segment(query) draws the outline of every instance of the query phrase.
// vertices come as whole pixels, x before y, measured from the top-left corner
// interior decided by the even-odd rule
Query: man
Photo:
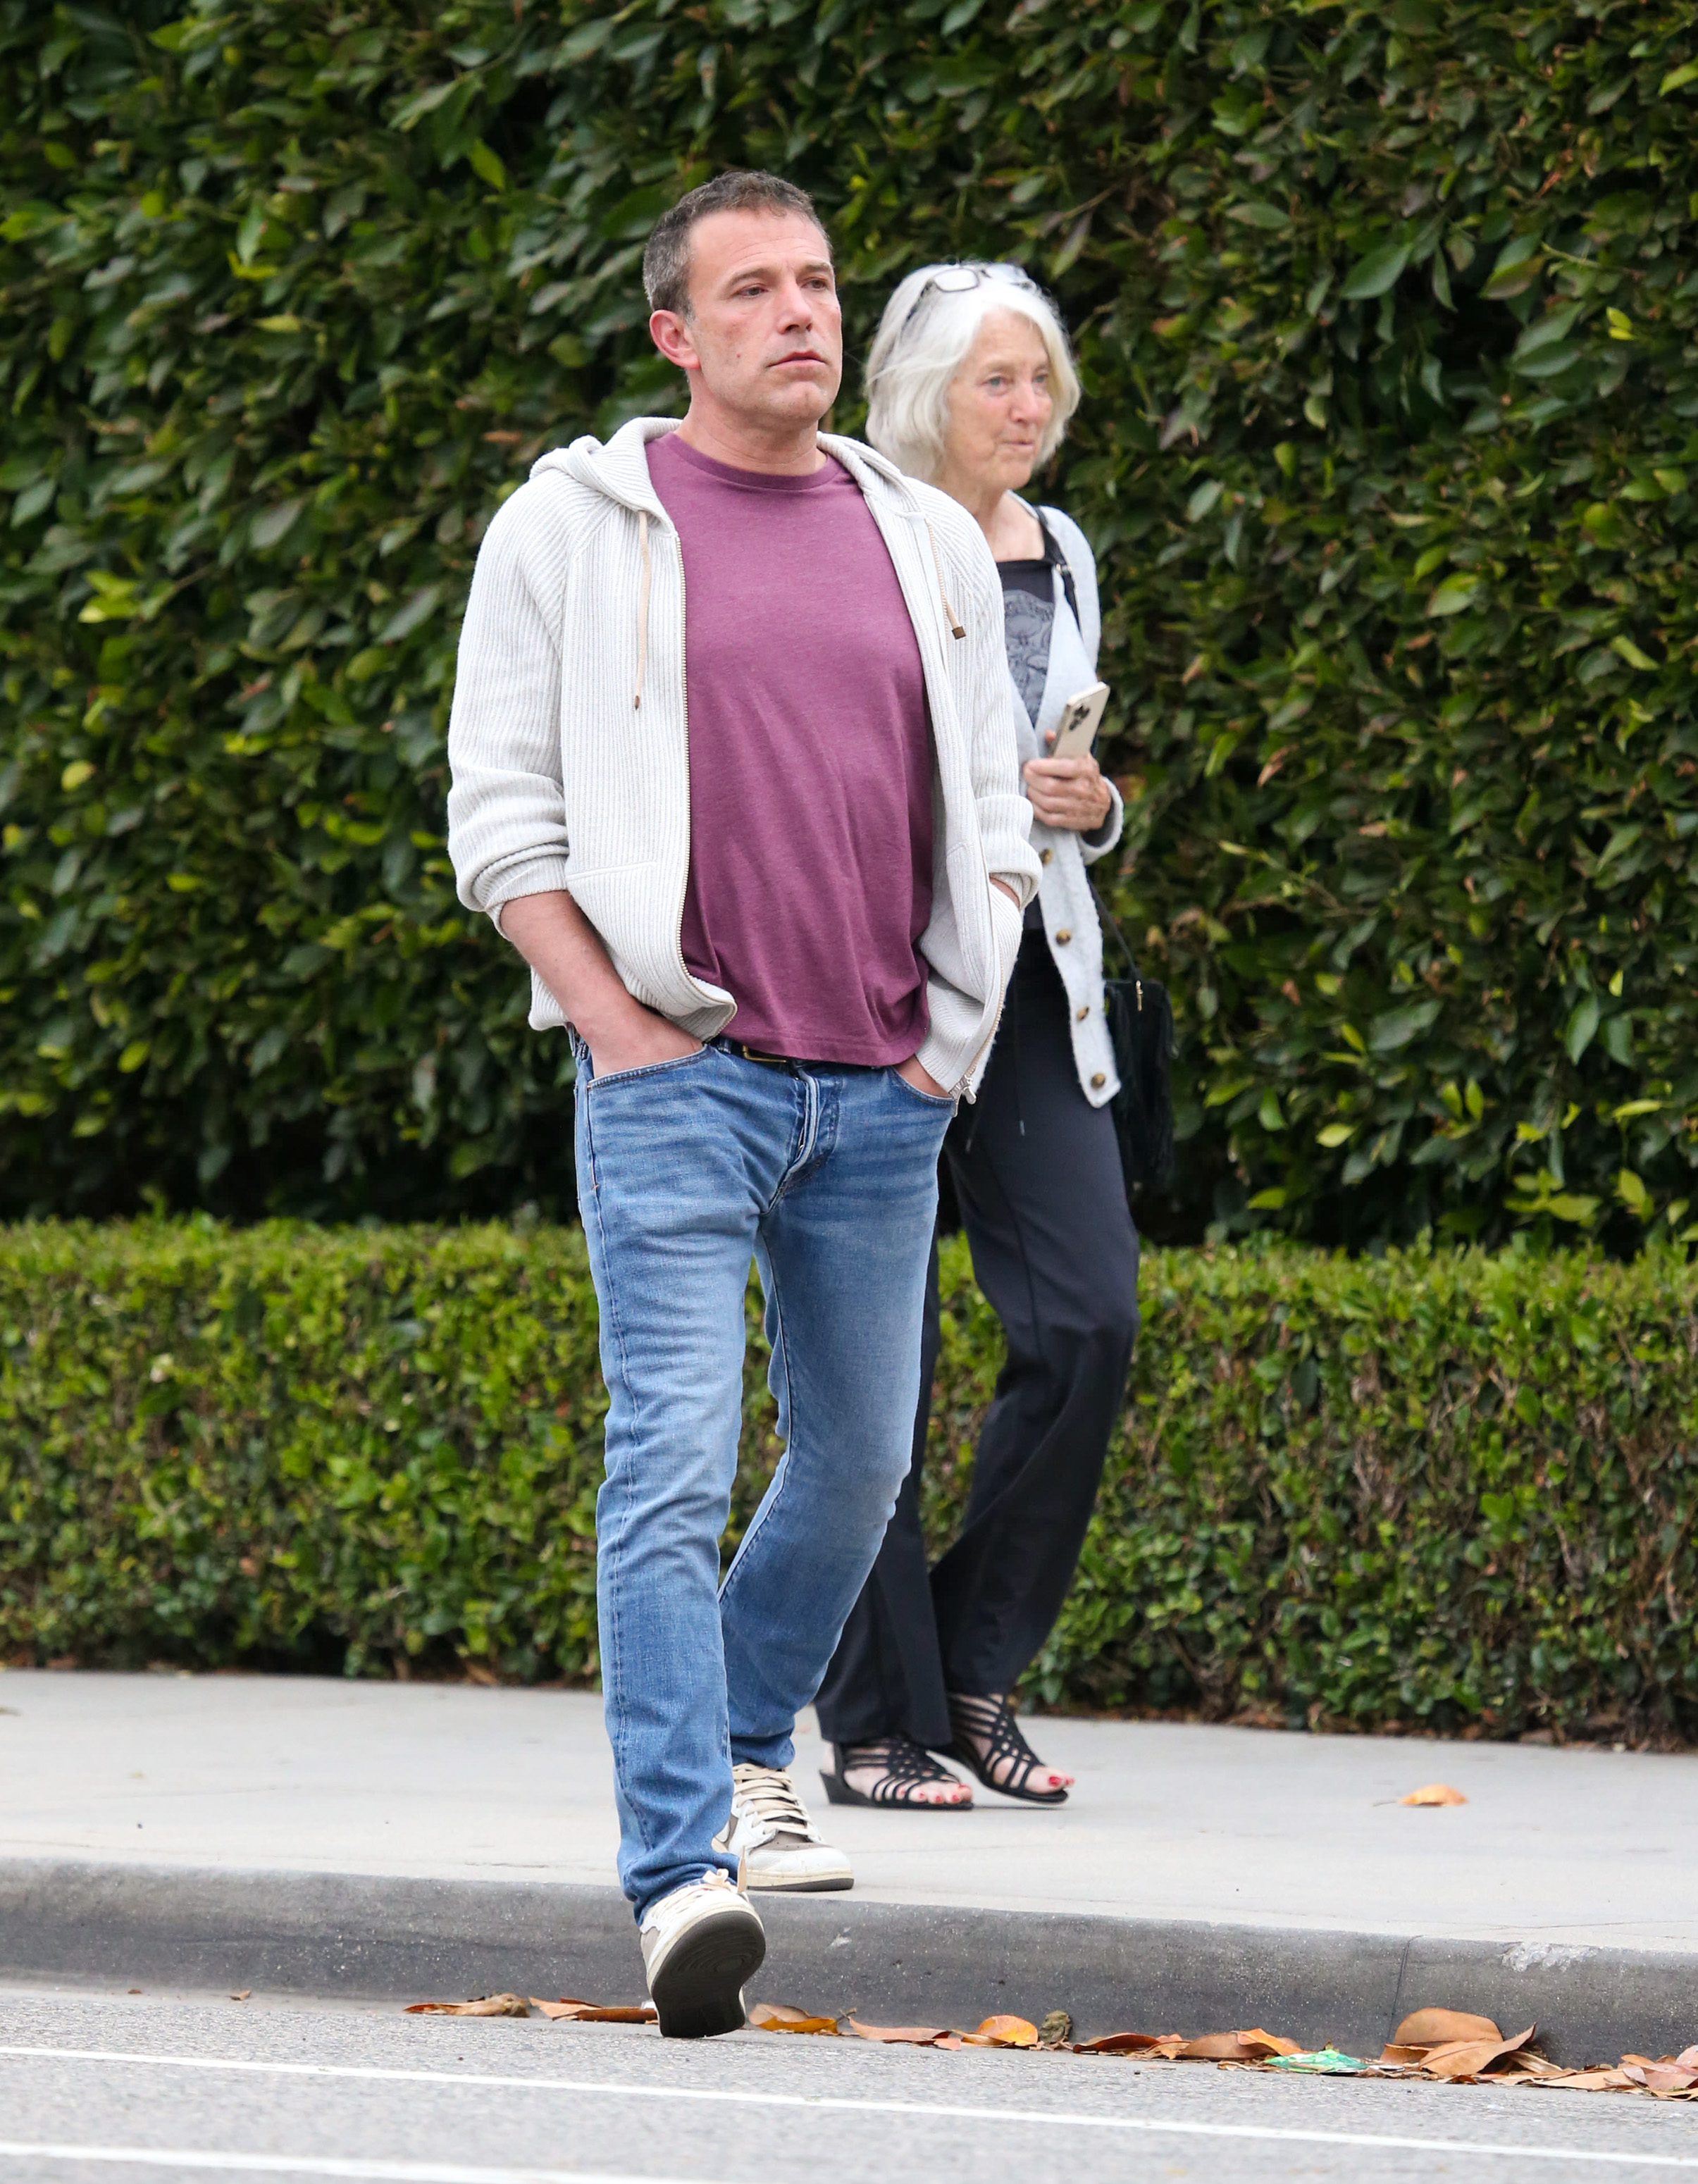
[[[598,1520],[600,1652],[621,1828],[621,1865],[663,2033],[697,2037],[743,2024],[742,1984],[765,1955],[761,1924],[739,1886],[848,1887],[848,1863],[818,1836],[788,1777],[795,1714],[815,1692],[907,1472],[938,1152],[955,1101],[977,1086],[1037,875],[1018,780],[995,567],[971,517],[857,443],[818,432],[841,382],[841,323],[828,241],[806,195],[771,176],[731,173],[689,192],[654,228],[643,261],[654,342],[688,380],[685,421],[643,419],[544,456],[493,521],[481,552],[464,628],[451,732],[450,847],[464,902],[490,914],[532,968],[532,1027],[567,1026],[577,1061],[576,1160],[610,1401]],[[783,1460],[721,1587],[716,1580],[741,1425],[744,1287],[752,1254],[764,1284]]]

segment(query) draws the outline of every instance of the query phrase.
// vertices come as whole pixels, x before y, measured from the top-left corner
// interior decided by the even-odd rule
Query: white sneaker
[[[739,1858],[744,1888],[818,1892],[852,1888],[854,1870],[844,1854],[823,1841],[787,1771],[741,1762],[734,1766],[732,1819],[714,1844]]]
[[[657,2009],[660,2031],[665,2036],[698,2038],[739,2030],[746,2020],[741,1987],[765,1957],[765,1942],[761,1921],[743,1893],[721,1870],[672,1892],[653,1906],[641,1923],[639,1934],[649,1995]]]

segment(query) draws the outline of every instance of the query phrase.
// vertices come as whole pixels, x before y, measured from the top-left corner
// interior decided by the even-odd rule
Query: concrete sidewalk
[[[1031,1729],[1041,1752],[1080,1778],[1063,1810],[1018,1808],[983,1792],[973,1813],[908,1814],[826,1808],[816,1771],[825,1756],[810,1723],[799,1746],[798,1781],[857,1869],[855,1892],[773,1906],[774,1964],[820,2003],[835,2002],[852,1958],[861,2007],[1023,2001],[1142,2025],[1184,2008],[1250,2023],[1264,2006],[1323,2012],[1297,2035],[1380,2036],[1415,1973],[1446,1988],[1416,1997],[1513,2014],[1522,1995],[1600,2048],[1698,2037],[1684,2011],[1698,1970],[1697,1758],[1045,1719]],[[598,1700],[582,1694],[308,1680],[14,1672],[0,1674],[0,1965],[15,1975],[118,1976],[125,1962],[154,1979],[243,1978],[242,1947],[258,1948],[283,1986],[336,1980],[389,1992],[419,1981],[518,1985],[515,1948],[540,1981],[562,1950],[598,1992],[632,1986],[637,1961],[627,1918],[610,1885],[616,1830]],[[1395,1800],[1434,1779],[1460,1787],[1466,1807],[1420,1810]],[[318,1928],[339,1936],[329,1955],[311,1945]]]

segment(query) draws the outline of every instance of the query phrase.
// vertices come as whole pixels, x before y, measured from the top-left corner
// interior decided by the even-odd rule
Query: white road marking
[[[503,2168],[319,2157],[30,2142],[0,2141],[0,2159],[25,2159],[121,2164],[164,2169],[361,2180],[363,2184],[673,2184],[671,2181],[573,2170]]]
[[[769,2093],[509,2075],[381,2069],[370,2067],[0,2044],[0,2056],[315,2079],[568,2093],[625,2099],[646,2098],[754,2106],[814,2113],[846,2113],[1030,2125],[1051,2131],[1062,2129],[1100,2130],[1133,2134],[1456,2153],[1527,2160],[1624,2164],[1678,2170],[1698,2170],[1698,2156],[1457,2140],[1439,2137],[1211,2123],[957,2103],[931,2103],[845,2097]],[[507,2183],[550,2172],[484,2172]],[[630,2180],[627,2184],[662,2184],[662,2180]]]

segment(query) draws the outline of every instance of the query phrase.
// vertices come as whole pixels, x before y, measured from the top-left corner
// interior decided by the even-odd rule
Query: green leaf
[[[263,511],[254,519],[248,534],[253,544],[261,550],[270,549],[283,538],[293,526],[305,504],[302,499],[296,497]]]
[[[1348,1142],[1355,1134],[1355,1126],[1341,1123],[1333,1123],[1327,1125],[1317,1133],[1317,1143],[1328,1149],[1334,1149]]]
[[[1442,618],[1462,613],[1474,602],[1480,588],[1479,581],[1471,574],[1459,573],[1445,580],[1430,595],[1425,610],[1428,617]]]
[[[1340,295],[1348,300],[1369,299],[1387,292],[1395,283],[1409,262],[1410,248],[1406,243],[1386,243],[1375,248],[1357,261],[1341,286]]]
[[[1291,224],[1289,215],[1279,209],[1263,201],[1247,200],[1228,207],[1227,217],[1267,231],[1282,231],[1289,229]]]
[[[1665,96],[1676,90],[1698,81],[1698,59],[1679,65],[1665,75],[1658,86],[1658,97]]]
[[[1571,1012],[1564,1034],[1564,1042],[1570,1061],[1578,1064],[1595,1034],[1600,1019],[1600,1006],[1596,995],[1586,994]]]
[[[420,588],[388,621],[379,633],[380,642],[386,644],[394,644],[409,635],[426,621],[436,610],[442,596],[443,586],[438,582]]]
[[[476,139],[468,147],[467,156],[475,172],[494,189],[504,192],[508,185],[505,166],[494,151],[481,139]]]
[[[1219,502],[1224,489],[1222,482],[1217,480],[1207,480],[1200,484],[1190,495],[1186,505],[1185,515],[1188,523],[1195,523],[1209,514]]]
[[[1442,1006],[1439,1000],[1430,998],[1378,1014],[1370,1020],[1367,1043],[1371,1051],[1377,1053],[1392,1052],[1404,1046],[1437,1022]]]

